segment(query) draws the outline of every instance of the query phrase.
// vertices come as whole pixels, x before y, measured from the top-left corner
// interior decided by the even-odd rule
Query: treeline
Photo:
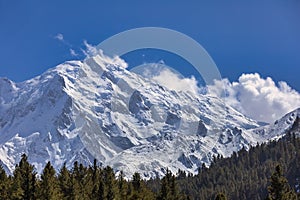
[[[75,162],[72,169],[67,169],[65,165],[64,165],[57,174],[50,162],[48,162],[43,170],[42,174],[39,177],[34,170],[34,166],[27,161],[27,156],[23,153],[21,160],[15,169],[12,176],[7,176],[2,166],[0,168],[0,199],[39,199],[43,200],[52,199],[65,199],[69,200],[84,199],[105,199],[109,200],[118,199],[154,199],[154,193],[148,189],[138,173],[133,175],[133,180],[129,182],[124,179],[123,173],[121,173],[117,176],[111,167],[100,168],[95,161],[93,166],[86,167],[79,163]]]
[[[189,175],[182,171],[180,171],[177,177],[178,186],[182,192],[193,199],[214,199],[217,193],[222,193],[226,195],[228,199],[237,200],[247,199],[256,200],[264,200],[271,193],[268,189],[272,183],[271,177],[275,173],[279,174],[281,181],[278,187],[282,187],[289,188],[292,193],[298,192],[298,196],[299,200],[300,184],[300,138],[295,136],[295,134],[287,134],[286,136],[277,141],[270,142],[269,144],[264,143],[251,148],[247,152],[244,148],[238,152],[233,154],[230,158],[222,158],[222,156],[214,157],[210,167],[208,168],[203,165],[196,176]],[[151,187],[155,188],[159,180]],[[278,172],[278,166],[280,166],[280,172]],[[296,197],[286,199],[296,199]],[[272,198],[275,199],[284,199],[282,198]]]
[[[29,163],[27,157],[24,153],[19,163],[16,166],[13,175],[7,175],[2,165],[0,165],[0,199],[25,200],[41,199],[42,200],[58,199],[75,200],[136,200],[141,199],[145,200],[164,199],[186,199],[184,195],[180,194],[176,181],[176,177],[168,170],[164,178],[160,180],[161,184],[160,191],[156,194],[147,186],[147,182],[141,179],[140,173],[135,173],[130,181],[126,180],[123,173],[121,172],[117,175],[110,166],[100,167],[95,159],[93,166],[85,166],[76,162],[70,170],[64,165],[57,174],[50,162],[47,163],[40,176],[34,171],[34,166]]]
[[[136,199],[152,200],[203,199],[234,199],[238,200],[247,199],[255,200],[264,199],[298,199],[300,190],[300,139],[293,134],[288,134],[282,139],[265,144],[258,145],[247,151],[243,149],[229,158],[215,157],[209,169],[204,164],[199,170],[198,175],[187,174],[183,171],[179,171],[175,176],[168,169],[165,176],[161,179],[153,179],[146,181],[140,178],[140,174],[135,173],[130,181],[125,180],[123,172],[116,174],[111,167],[100,167],[95,160],[93,166],[84,166],[76,161],[71,169],[67,169],[65,164],[57,173],[49,161],[39,176],[35,173],[34,166],[29,163],[25,154],[21,158],[12,175],[8,175],[0,164],[0,199],[65,199],[69,200],[82,199],[112,200],[115,199],[125,200]]]

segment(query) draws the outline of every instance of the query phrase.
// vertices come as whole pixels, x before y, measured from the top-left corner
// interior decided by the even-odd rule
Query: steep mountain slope
[[[274,123],[269,125],[254,129],[253,131],[255,134],[259,134],[260,136],[266,140],[275,140],[280,138],[286,134],[287,132],[291,131],[296,133],[296,135],[299,135],[299,131],[300,113],[300,108],[299,108],[295,110],[289,113],[288,113],[280,119],[275,121]]]
[[[10,172],[20,158],[21,154],[26,153],[30,162],[34,164],[39,173],[49,159],[58,170],[64,162],[70,167],[75,160],[88,165],[96,158],[104,165],[110,165],[117,170],[124,170],[129,176],[137,170],[144,177],[162,176],[166,167],[175,173],[179,168],[193,173],[197,172],[197,168],[203,163],[209,164],[213,155],[218,154],[229,156],[232,152],[251,145],[282,135],[289,126],[280,120],[276,125],[255,129],[260,125],[255,121],[250,119],[225,104],[218,98],[206,95],[195,95],[188,92],[178,92],[172,91],[148,79],[127,70],[123,61],[116,58],[112,59],[100,54],[82,61],[70,61],[49,70],[40,76],[21,83],[15,83],[5,78],[0,79],[0,160]],[[287,118],[292,122],[294,118],[290,118],[291,114]],[[299,110],[294,112],[299,116]]]

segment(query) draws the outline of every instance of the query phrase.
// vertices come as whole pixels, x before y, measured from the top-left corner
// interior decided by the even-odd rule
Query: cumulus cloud
[[[165,68],[156,76],[152,77],[152,79],[161,85],[171,90],[188,92],[186,91],[188,91],[194,94],[197,94],[199,89],[197,85],[197,82],[195,78],[194,77],[186,78],[180,77],[180,75],[172,71],[167,68]]]
[[[273,122],[281,117],[285,114],[299,107],[300,107],[300,94],[289,86],[286,82],[281,81],[276,84],[271,77],[263,78],[257,73],[252,74],[243,74],[239,77],[238,82],[231,82],[227,79],[217,81],[212,85],[207,86],[208,90],[208,94],[215,95],[219,97],[225,98],[227,104],[235,108],[249,117],[259,121],[269,122]]]

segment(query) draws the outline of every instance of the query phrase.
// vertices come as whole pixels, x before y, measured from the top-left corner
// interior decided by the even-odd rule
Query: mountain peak
[[[76,160],[90,165],[95,157],[104,165],[110,165],[116,170],[123,170],[128,177],[137,171],[141,173],[143,177],[155,177],[164,175],[164,168],[168,168],[175,173],[179,169],[185,170],[191,173],[196,173],[203,162],[208,165],[215,154],[229,156],[234,151],[270,139],[273,134],[267,134],[273,130],[270,126],[256,129],[260,125],[255,121],[250,119],[228,106],[218,98],[206,95],[177,92],[164,87],[126,69],[126,63],[118,58],[110,58],[100,54],[81,61],[69,61],[49,70],[41,75],[30,80],[17,84],[5,79],[0,79],[0,153],[0,159],[11,172],[23,153],[27,153],[30,161],[37,167],[39,173],[48,160],[58,169],[66,162],[68,167]],[[9,96],[7,91],[11,91]]]

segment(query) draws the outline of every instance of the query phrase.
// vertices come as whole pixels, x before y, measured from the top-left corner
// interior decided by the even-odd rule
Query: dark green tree
[[[92,178],[89,174],[87,169],[82,163],[78,164],[77,160],[76,162],[75,160],[72,172],[72,190],[75,196],[77,196],[81,199],[90,199],[92,195],[91,194],[93,188],[92,187]]]
[[[70,196],[72,188],[71,175],[70,171],[67,168],[65,162],[62,168],[61,168],[59,173],[58,176],[59,187],[62,195],[63,199],[73,199]]]
[[[297,197],[295,193],[290,187],[287,180],[283,175],[282,169],[280,165],[277,165],[275,169],[275,172],[272,174],[270,182],[270,186],[268,188],[268,195],[267,199],[270,200],[296,200],[297,198]]]
[[[70,191],[69,196],[71,199],[78,200],[83,196],[82,192],[82,188],[80,187],[81,183],[80,181],[82,180],[81,177],[80,169],[79,168],[78,161],[75,161],[71,172],[70,183],[71,181],[70,187]]]
[[[128,190],[129,190],[127,181],[125,180],[123,171],[121,171],[118,177],[118,192],[119,196],[118,194],[120,200],[124,200],[123,199],[125,200],[128,199]]]
[[[105,187],[103,179],[103,177],[100,177],[99,180],[97,194],[96,199],[100,200],[104,200],[105,198]]]
[[[104,186],[101,174],[102,172],[100,168],[99,168],[97,164],[97,160],[95,159],[94,158],[94,162],[92,167],[90,167],[91,178],[92,188],[91,199],[98,200],[103,200],[104,198]]]
[[[132,179],[129,186],[130,188],[130,198],[128,199],[135,200],[149,200],[154,199],[154,195],[153,194],[146,186],[145,181],[141,178],[140,174],[136,172],[136,173],[133,174]]]
[[[3,199],[8,199],[10,197],[9,192],[10,179],[8,177],[1,163],[0,165],[0,198]]]
[[[62,194],[61,196],[58,183],[58,179],[57,179],[55,170],[49,161],[46,165],[41,175],[41,180],[39,190],[39,197],[40,199],[51,200],[60,199],[62,198]]]
[[[130,199],[135,199],[139,200],[137,199],[142,199],[142,187],[141,183],[142,181],[139,173],[135,172],[132,177],[131,186],[131,192]]]
[[[116,185],[115,174],[112,168],[108,166],[103,169],[103,179],[105,187],[104,190],[105,194],[105,198],[108,200],[113,200],[115,197],[116,189]]]
[[[140,191],[141,187],[141,181],[142,181],[139,173],[135,172],[133,175],[132,184],[134,190],[136,191]]]
[[[179,192],[177,185],[175,176],[173,175],[169,169],[167,169],[166,175],[162,178],[161,183],[161,188],[159,194],[157,198],[159,200],[175,200],[180,199]]]
[[[226,195],[223,193],[218,193],[215,199],[216,200],[227,200]]]
[[[20,162],[16,166],[15,171],[14,169],[13,186],[13,190],[14,190],[13,194],[13,198],[18,199],[30,200],[36,198],[36,173],[34,170],[34,166],[29,163],[26,154],[22,154]]]

